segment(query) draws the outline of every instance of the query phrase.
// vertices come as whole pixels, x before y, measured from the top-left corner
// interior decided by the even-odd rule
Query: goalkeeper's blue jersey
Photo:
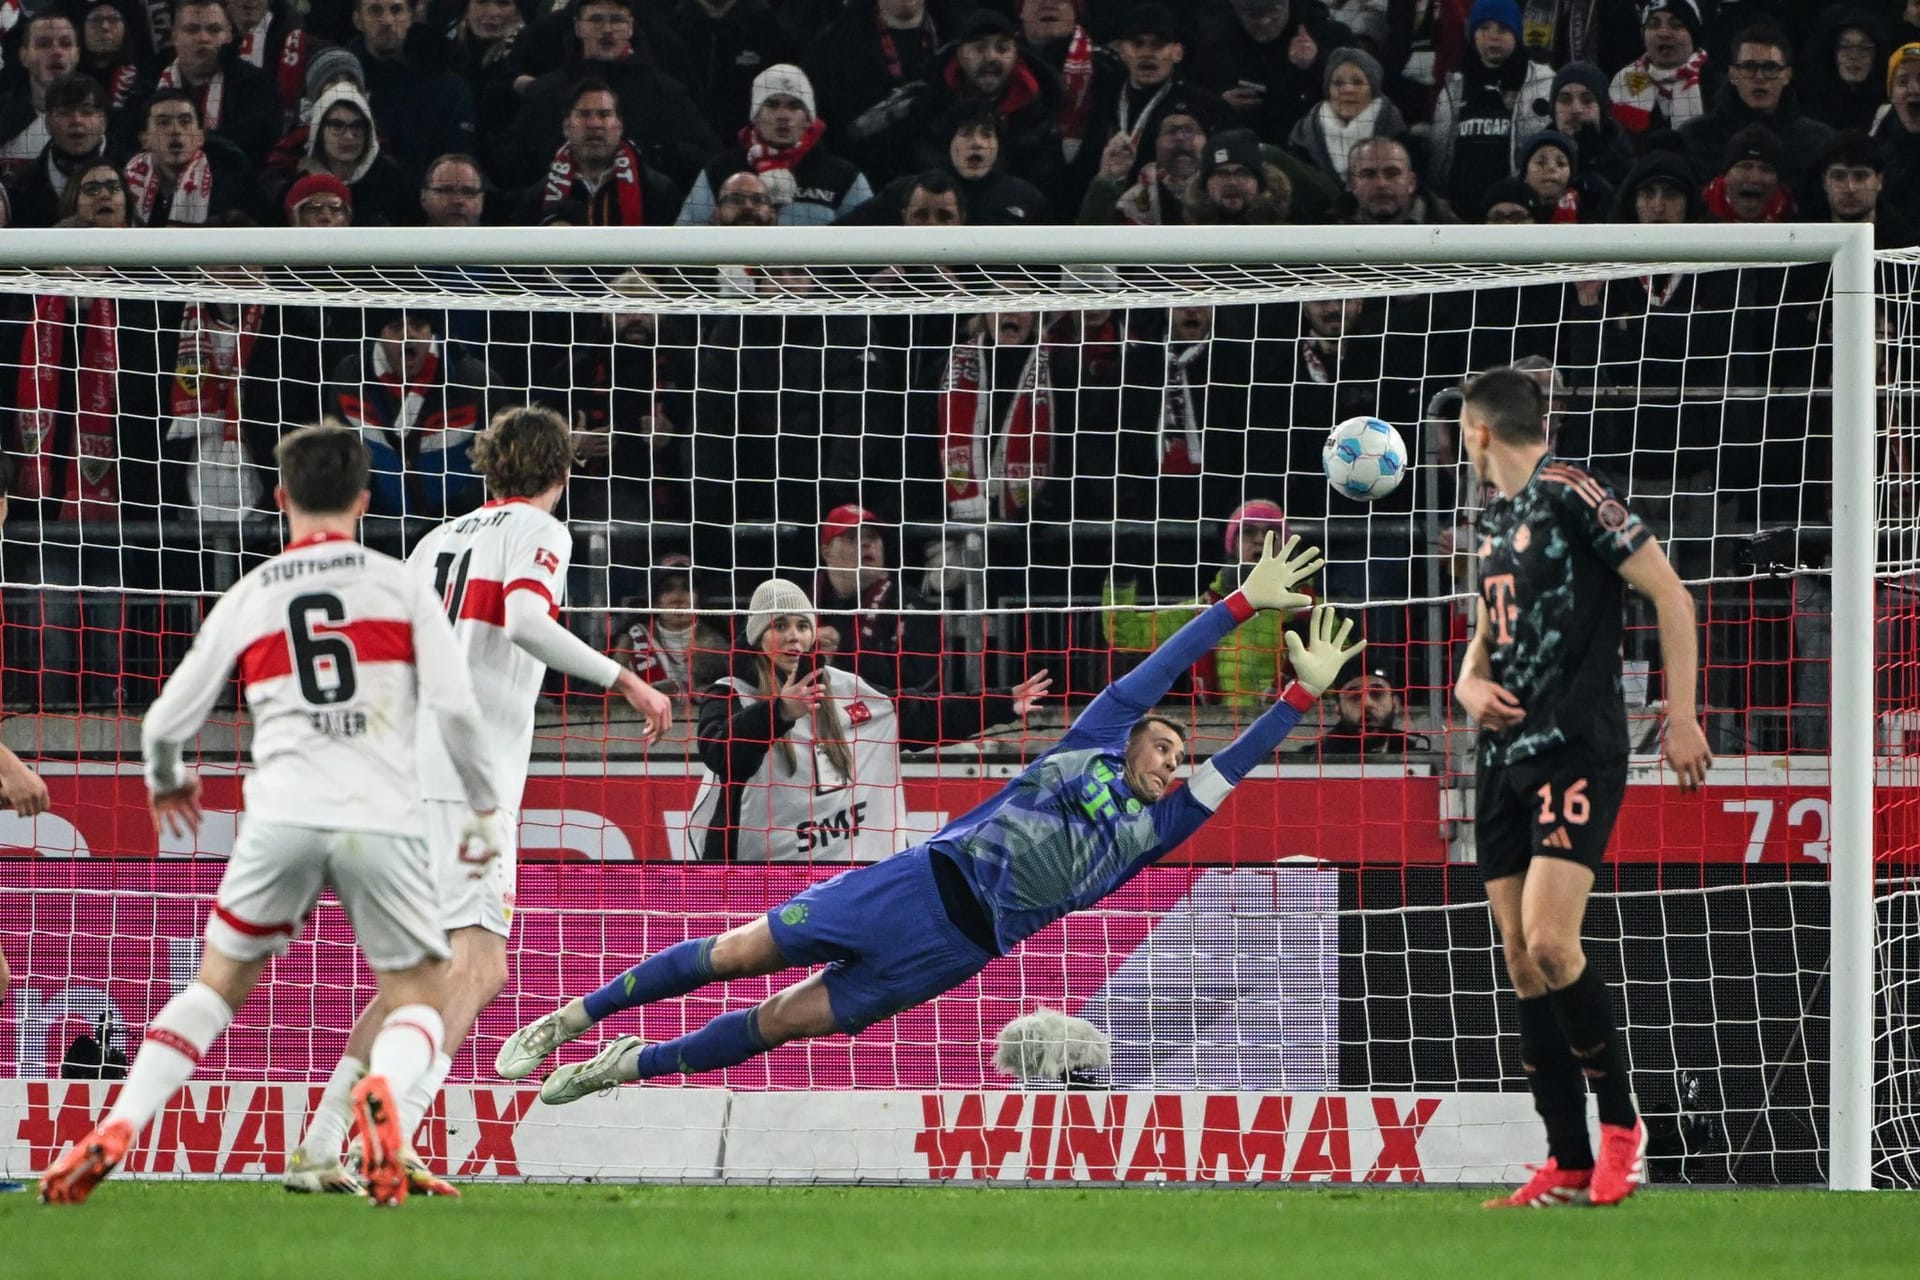
[[[1192,782],[1149,804],[1134,794],[1126,781],[1124,753],[1131,727],[1154,706],[1176,679],[1238,624],[1226,601],[1200,614],[1131,673],[1102,693],[1075,721],[1061,741],[992,798],[948,824],[926,844],[958,865],[991,921],[1000,955],[1065,915],[1099,901],[1185,841],[1210,816],[1232,786],[1298,722],[1300,710],[1279,702],[1231,747],[1201,767]]]

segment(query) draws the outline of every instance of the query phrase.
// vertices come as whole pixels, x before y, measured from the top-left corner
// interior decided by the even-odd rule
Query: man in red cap
[[[813,595],[818,617],[817,648],[836,666],[849,670],[890,695],[939,690],[942,625],[931,604],[896,579],[887,567],[882,529],[872,512],[849,502],[831,510],[820,526],[821,568]]]
[[[353,225],[353,199],[351,190],[346,183],[334,175],[325,173],[308,173],[291,185],[282,204],[291,227],[344,227]]]

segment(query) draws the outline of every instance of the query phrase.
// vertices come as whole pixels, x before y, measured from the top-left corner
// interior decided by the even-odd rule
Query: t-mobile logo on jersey
[[[1514,603],[1515,591],[1515,574],[1491,574],[1485,579],[1484,588],[1489,606],[1489,614],[1495,629],[1495,642],[1501,645],[1512,644],[1513,636],[1512,628],[1517,624],[1518,606]]]

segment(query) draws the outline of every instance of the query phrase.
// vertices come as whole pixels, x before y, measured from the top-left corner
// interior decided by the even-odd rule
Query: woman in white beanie
[[[761,584],[752,595],[744,637],[752,648],[751,679],[733,675],[710,686],[698,712],[698,751],[706,773],[688,821],[689,849],[701,861],[878,861],[906,847],[926,833],[907,829],[900,785],[899,751],[977,737],[987,726],[1024,717],[1048,690],[1051,675],[1043,671],[1015,687],[1010,695],[891,697],[847,671],[816,665],[814,607],[801,586],[774,577]]]

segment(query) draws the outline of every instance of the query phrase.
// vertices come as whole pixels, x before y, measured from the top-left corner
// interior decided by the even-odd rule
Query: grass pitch
[[[1395,1280],[1576,1276],[1611,1278],[1912,1277],[1920,1231],[1920,1198],[1897,1192],[1848,1195],[1814,1191],[1644,1190],[1620,1208],[1489,1213],[1478,1208],[1482,1193],[1437,1189],[912,1189],[469,1185],[460,1202],[413,1200],[397,1213],[338,1197],[294,1197],[269,1184],[109,1182],[78,1210],[40,1207],[29,1192],[0,1196],[0,1275],[22,1279],[90,1274],[279,1280],[376,1274],[393,1280],[473,1280],[494,1276],[544,1280],[728,1280],[975,1277],[1118,1278],[1391,1277]]]

